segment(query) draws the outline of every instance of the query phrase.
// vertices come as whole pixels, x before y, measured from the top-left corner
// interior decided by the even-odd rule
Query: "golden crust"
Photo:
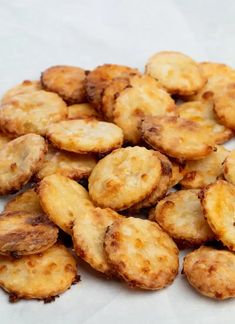
[[[94,208],[88,208],[76,218],[72,231],[72,236],[75,250],[78,255],[88,263],[95,269],[107,275],[112,275],[112,268],[108,262],[103,248],[104,238],[107,227],[111,225],[114,221],[123,217],[112,210],[108,208],[104,209],[92,207]]]
[[[88,177],[93,169],[97,162],[96,158],[94,156],[87,154],[78,154],[70,152],[56,150],[51,146],[49,146],[49,149],[46,155],[41,167],[35,176],[37,180],[41,180],[45,177],[55,173],[61,174],[72,179],[80,180],[80,179]]]
[[[0,214],[0,254],[12,256],[17,257],[25,255],[35,254],[46,250],[52,246],[57,241],[58,233],[58,228],[54,226],[54,224],[49,221],[46,215],[23,211],[8,211]]]
[[[211,134],[211,136],[213,135],[217,144],[220,144],[225,142],[232,138],[234,134],[231,130],[227,128],[223,125],[219,123],[213,110],[213,102],[204,100],[205,101],[197,101],[189,102],[179,105],[177,109],[179,116],[185,119],[189,120],[194,121],[206,127]]]
[[[105,64],[95,68],[95,69],[88,74],[86,81],[86,88],[88,99],[97,110],[100,111],[102,106],[102,99],[103,93],[105,89],[112,80],[116,78],[127,78],[133,75],[139,74],[139,70],[125,66],[112,64]]]
[[[199,65],[201,72],[204,76],[207,79],[215,75],[226,74],[227,74],[233,71],[231,67],[225,64],[213,62],[200,62]]]
[[[159,81],[167,90],[169,92],[173,94],[186,95],[190,95],[198,91],[202,88],[206,81],[206,80],[200,70],[198,64],[189,57],[179,52],[168,51],[165,51],[154,54],[148,61],[146,67],[146,73],[150,75]]]
[[[86,72],[82,68],[71,66],[62,65],[56,66],[51,67],[44,71],[41,75],[41,81],[42,85],[45,90],[57,93],[61,97],[69,104],[81,103],[86,100],[86,91],[85,86]]]
[[[139,128],[142,119],[146,116],[157,116],[175,112],[175,105],[174,101],[167,92],[160,87],[158,82],[149,76],[135,76],[130,78],[130,85],[121,91],[115,102],[113,112],[113,119],[115,124],[122,128],[125,140],[133,144],[138,144],[141,139],[141,132]]]
[[[115,210],[122,210],[130,207],[140,201],[141,201],[157,188],[161,174],[161,164],[159,159],[153,150],[147,150],[146,148],[137,146],[135,147],[128,147],[119,149],[114,151],[99,161],[93,170],[89,178],[89,194],[96,205],[104,208],[109,207]]]
[[[227,127],[233,129],[231,130],[235,130],[235,81],[234,83],[228,84],[227,87],[223,87],[218,94],[214,95],[214,110],[218,119],[221,123]]]
[[[21,83],[8,90],[3,96],[1,100],[1,104],[7,103],[9,99],[11,99],[15,96],[17,96],[21,94],[34,92],[34,91],[43,89],[41,87],[40,81],[34,81],[26,80]]]
[[[74,220],[78,217],[79,213],[83,212],[84,208],[92,207],[93,205],[90,201],[89,195],[85,189],[79,184],[73,180],[58,174],[54,174],[44,178],[40,183],[38,191],[39,195],[40,203],[44,212],[48,215],[49,219],[64,231],[69,234],[71,234],[71,230],[73,226]]]
[[[6,134],[0,133],[0,148],[1,150],[3,146],[7,143],[11,141],[12,139],[8,136]]]
[[[87,103],[83,103],[79,104],[76,104],[68,106],[68,119],[81,119],[92,118],[101,119],[101,118],[97,111],[93,108],[91,104]]]
[[[46,127],[51,123],[57,122],[62,120],[66,118],[67,114],[67,108],[64,102],[57,94],[41,90],[32,92],[20,94],[9,99],[5,104],[1,105],[0,114],[0,126],[3,132],[9,133],[15,135],[20,135],[30,133],[35,133],[41,135],[45,135]]]
[[[180,247],[191,247],[199,245],[211,240],[215,237],[206,221],[203,215],[203,213],[198,195],[200,190],[181,190],[170,194],[165,198],[160,201],[157,205],[155,211],[154,219],[161,227],[165,231],[173,238]]]
[[[136,218],[130,217],[115,221],[108,229],[105,236],[104,247],[109,262],[118,275],[127,282],[128,286],[151,290],[155,290],[163,288],[172,283],[178,271],[178,250],[172,239],[167,234],[161,230],[159,226],[153,222]]]
[[[183,271],[186,277],[189,282],[197,291],[206,296],[212,298],[220,299],[225,299],[235,297],[235,278],[234,274],[235,262],[235,256],[232,252],[224,250],[217,250],[210,247],[203,246],[198,249],[190,253],[186,256],[184,260]]]
[[[170,189],[176,185],[183,179],[185,172],[185,164],[181,164],[177,163],[176,162],[171,160],[172,168],[172,175],[169,182],[168,187],[168,189]]]
[[[77,153],[106,153],[111,151],[122,146],[123,142],[123,133],[121,129],[114,124],[93,119],[79,119],[75,120],[70,120],[64,121],[54,124],[49,125],[47,132],[47,137],[54,145],[60,149]]]
[[[235,193],[235,187],[231,184],[223,180],[219,180],[205,188],[201,196],[202,205],[204,214],[211,228],[215,234],[216,238],[222,242],[226,246],[231,250],[235,251]]]
[[[184,177],[179,184],[185,188],[200,188],[215,182],[218,178],[222,176],[223,172],[223,163],[230,152],[222,146],[218,145],[215,151],[211,153],[206,157],[200,160],[194,161],[187,161],[184,172]]]
[[[211,137],[207,129],[198,123],[174,116],[165,116],[155,117],[149,116],[144,118],[141,127],[144,140],[155,149],[171,157],[181,160],[195,160],[203,158],[213,151],[215,145],[213,137]]]
[[[15,299],[46,299],[60,294],[69,289],[73,282],[76,282],[77,272],[76,260],[64,246],[57,244],[42,253],[35,255],[25,256],[19,259],[14,259],[7,257],[0,257],[0,286],[9,293],[15,297]]]
[[[234,150],[229,153],[229,154],[226,158],[223,164],[223,173],[224,177],[226,180],[234,185],[235,185],[235,150]]]
[[[0,195],[8,194],[18,190],[22,188],[22,186],[28,182],[32,176],[40,167],[44,158],[47,148],[45,141],[41,136],[34,134],[28,134],[17,138],[4,145],[0,152]]]

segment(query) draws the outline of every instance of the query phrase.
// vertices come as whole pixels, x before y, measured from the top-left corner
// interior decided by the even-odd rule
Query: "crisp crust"
[[[171,160],[172,170],[172,175],[169,182],[169,189],[170,189],[175,186],[183,179],[185,172],[185,164],[181,164],[176,162],[176,161]]]
[[[116,78],[127,78],[133,75],[139,74],[139,70],[125,66],[113,64],[105,64],[95,68],[95,69],[88,74],[86,81],[86,88],[88,99],[97,110],[101,112],[102,104],[102,99],[103,93],[105,89],[112,80]]]
[[[174,116],[165,116],[155,117],[149,116],[145,117],[141,125],[142,133],[144,140],[155,149],[171,157],[181,160],[195,160],[203,158],[213,151],[215,144],[213,137],[211,137],[207,129],[198,123]]]
[[[52,246],[57,241],[58,233],[58,228],[52,223],[48,219],[46,215],[23,211],[8,211],[0,214],[0,254],[12,256],[17,257],[25,255],[35,254],[46,250]]]
[[[207,80],[208,79],[214,75],[227,74],[233,72],[233,69],[229,66],[225,64],[213,62],[200,62],[199,64],[199,68],[201,72]]]
[[[16,299],[45,299],[62,293],[68,289],[76,281],[77,271],[76,260],[64,246],[56,244],[54,246],[39,254],[35,255],[26,256],[19,259],[14,259],[7,257],[0,257],[0,286],[9,293],[14,295]]]
[[[60,96],[69,104],[72,104],[85,102],[86,98],[86,91],[85,86],[86,72],[82,68],[71,66],[61,65],[59,66],[55,66],[51,67],[44,71],[41,75],[41,81],[42,85],[45,90],[57,93]]]
[[[235,150],[231,151],[225,160],[223,164],[223,173],[224,177],[226,180],[234,185],[235,185]]]
[[[40,203],[44,212],[48,215],[49,219],[65,232],[71,235],[71,231],[74,222],[79,213],[83,212],[83,209],[89,207],[93,206],[88,195],[87,191],[79,184],[73,180],[58,174],[53,174],[53,175],[45,177],[40,183],[38,191]]]
[[[3,132],[9,133],[15,135],[21,135],[29,133],[35,133],[41,135],[45,135],[47,126],[51,123],[57,122],[62,120],[67,117],[67,108],[64,102],[57,94],[41,90],[32,92],[20,94],[9,99],[6,103],[1,105],[0,114],[0,126]]]
[[[93,155],[87,154],[78,154],[70,152],[62,151],[57,150],[51,146],[49,146],[49,149],[46,155],[42,165],[39,170],[35,175],[36,180],[40,181],[45,177],[57,173],[73,179],[79,180],[83,178],[87,178],[96,164],[97,160]]]
[[[223,163],[227,157],[230,152],[225,148],[223,146],[217,145],[215,151],[211,153],[206,157],[200,160],[194,161],[187,161],[185,167],[184,174],[184,178],[180,182],[181,186],[185,188],[201,188],[210,184],[214,182],[223,175]]]
[[[158,80],[167,90],[169,92],[173,94],[184,95],[191,95],[195,93],[201,89],[205,83],[206,79],[201,72],[197,63],[190,58],[190,57],[179,52],[168,51],[164,51],[154,54],[148,61],[146,67],[146,73],[151,76]]]
[[[123,210],[128,208],[145,198],[156,189],[160,179],[161,173],[161,162],[153,150],[147,150],[146,148],[136,146],[134,147],[128,147],[119,149],[114,151],[104,158],[100,160],[94,168],[89,178],[89,194],[96,205],[104,208],[109,207],[115,210]]]
[[[2,149],[4,145],[12,140],[10,137],[3,133],[0,133],[0,149]]]
[[[76,104],[68,106],[68,119],[81,119],[92,118],[101,119],[101,117],[91,104],[87,103],[82,103],[80,104]]]
[[[123,142],[123,134],[122,129],[114,124],[93,119],[80,119],[78,120],[70,120],[64,121],[54,124],[49,125],[48,127],[46,136],[57,148],[72,152],[84,154],[85,153],[107,153],[113,150],[122,146]]]
[[[191,247],[199,245],[211,240],[214,239],[214,235],[208,224],[204,217],[199,198],[198,199],[199,190],[194,190],[181,190],[170,194],[159,202],[156,207],[154,217],[152,217],[161,227],[165,231],[173,238],[180,247]]]
[[[148,220],[144,220],[131,217],[115,221],[108,229],[105,236],[104,247],[109,262],[118,275],[119,276],[126,281],[129,286],[134,287],[151,290],[155,290],[163,288],[172,283],[178,271],[178,250],[174,242],[166,233],[162,231],[158,225]]]
[[[158,82],[150,76],[143,75],[145,76],[135,76],[130,78],[130,85],[120,92],[115,101],[113,112],[113,122],[123,129],[125,140],[133,144],[138,144],[141,139],[141,132],[139,128],[142,119],[146,116],[158,116],[165,115],[169,113],[174,114],[175,110],[175,105],[174,101],[166,91],[160,87]]]
[[[203,246],[198,249],[190,253],[186,256],[184,260],[183,271],[187,279],[192,286],[199,292],[203,295],[212,298],[221,299],[219,300],[235,297],[235,278],[234,274],[235,260],[235,256],[232,252],[224,250],[218,250],[208,247]]]
[[[38,171],[43,161],[47,148],[45,140],[41,136],[34,134],[28,134],[17,138],[4,145],[0,152],[0,195],[8,194],[16,191],[22,188],[22,186],[28,182],[34,173]]]
[[[204,214],[209,224],[217,239],[221,241],[226,246],[231,250],[235,252],[235,225],[235,187],[231,184],[223,180],[219,180],[204,189],[201,195],[201,200]]]
[[[195,101],[189,102],[182,104],[177,107],[177,112],[179,115],[181,117],[188,120],[194,121],[206,127],[211,134],[211,136],[213,135],[217,144],[220,144],[225,142],[232,138],[234,134],[231,130],[227,128],[223,125],[219,123],[215,114],[213,110],[214,105],[212,101],[202,100],[204,101]]]
[[[43,211],[40,205],[39,199],[36,188],[31,188],[24,192],[16,195],[15,197],[8,201],[4,208],[4,211],[7,212],[12,211],[10,212],[19,211],[25,211],[31,213],[39,214],[43,214]]]
[[[235,82],[229,84],[221,89],[220,88],[220,92],[215,95],[214,96],[214,110],[217,117],[220,122],[227,127],[233,129],[231,130],[235,130]]]
[[[3,96],[1,100],[1,104],[7,103],[7,102],[15,96],[17,96],[21,94],[34,92],[34,91],[43,89],[41,87],[40,81],[36,81],[24,80],[23,82],[15,86],[7,91]]]
[[[88,263],[95,269],[109,276],[113,273],[112,267],[107,261],[106,255],[103,248],[104,239],[107,228],[109,226],[116,220],[123,217],[112,210],[108,208],[104,209],[92,207],[94,208],[88,208],[76,218],[72,231],[72,236],[75,250],[78,255]]]

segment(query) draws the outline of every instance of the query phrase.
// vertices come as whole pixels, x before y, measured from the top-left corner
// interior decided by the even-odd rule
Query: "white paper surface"
[[[66,64],[77,65],[88,69],[104,63],[118,63],[137,67],[143,70],[147,57],[160,50],[178,50],[190,55],[197,60],[208,60],[223,61],[235,66],[235,47],[234,43],[235,23],[235,2],[231,0],[218,1],[212,0],[166,0],[162,1],[152,0],[102,0],[98,1],[86,0],[20,0],[14,1],[0,0],[0,94],[21,80],[38,78],[40,72],[51,65]],[[191,324],[229,324],[234,322],[235,312],[235,300],[218,302],[201,296],[192,290],[180,274],[170,287],[158,292],[134,291],[119,282],[106,280],[87,266],[83,264],[79,266],[82,282],[74,286],[53,303],[45,305],[41,302],[31,301],[21,301],[15,304],[10,304],[5,293],[0,292],[0,324],[37,324],[66,323],[75,324],[117,323],[140,324],[144,323]]]

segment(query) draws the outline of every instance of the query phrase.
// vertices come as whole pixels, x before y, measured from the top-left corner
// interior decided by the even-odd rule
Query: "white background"
[[[0,93],[24,79],[38,78],[41,71],[52,65],[61,64],[77,65],[88,69],[103,63],[115,63],[124,64],[143,69],[147,58],[155,52],[162,50],[178,50],[190,55],[197,60],[211,60],[228,63],[235,66],[235,0],[163,0],[99,0],[45,0],[0,0]],[[171,287],[158,292],[134,291],[119,283],[106,280],[85,266],[80,264],[79,269],[83,281],[64,294],[53,303],[45,305],[41,302],[32,301],[9,304],[5,293],[0,292],[0,324],[33,324],[66,323],[75,324],[118,323],[139,324],[146,323],[215,324],[220,323],[227,324],[234,323],[235,313],[235,300],[219,302],[202,297],[192,290],[180,274]]]

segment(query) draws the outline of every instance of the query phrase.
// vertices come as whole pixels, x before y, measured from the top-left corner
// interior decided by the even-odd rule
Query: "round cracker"
[[[204,214],[207,220],[217,239],[219,240],[232,251],[235,251],[235,193],[235,187],[231,184],[223,180],[219,180],[214,183],[208,186],[203,192],[201,196],[202,203]]]
[[[49,249],[39,254],[35,255],[26,256],[19,259],[14,259],[7,257],[0,257],[0,286],[10,294],[10,299],[14,296],[14,300],[21,299],[44,299],[46,300],[51,297],[59,295],[68,289],[77,279],[77,270],[76,261],[69,251],[64,246],[56,244]]]
[[[225,299],[235,297],[235,278],[234,274],[235,262],[235,256],[233,252],[222,250],[217,250],[210,247],[203,246],[198,249],[190,253],[186,256],[184,260],[183,271],[187,279],[192,286],[199,292],[203,295],[212,298],[221,299]]]
[[[214,107],[213,102],[204,100],[205,101],[195,101],[184,103],[178,106],[177,111],[180,117],[189,120],[194,121],[206,127],[211,134],[213,134],[216,143],[219,144],[223,143],[229,140],[233,136],[233,132],[217,121],[213,108]]]
[[[135,147],[128,147],[119,149],[114,151],[99,161],[93,170],[89,178],[89,191],[91,198],[95,203],[97,205],[104,208],[109,207],[115,210],[122,210],[130,207],[143,199],[156,189],[160,179],[161,173],[161,162],[153,150],[147,150],[146,148],[137,146]]]
[[[235,130],[235,81],[234,83],[228,84],[227,87],[223,87],[218,94],[214,95],[214,110],[218,119],[221,123],[227,127],[233,129],[231,130]]]
[[[34,81],[26,80],[21,83],[8,90],[3,96],[1,100],[1,104],[8,102],[8,100],[14,97],[25,93],[29,93],[33,92],[37,90],[41,90],[42,89],[41,86],[40,81]]]
[[[175,186],[183,179],[185,170],[185,164],[181,164],[177,163],[176,162],[171,160],[172,168],[172,175],[169,182],[168,187],[168,189],[170,189]]]
[[[24,184],[28,182],[32,176],[40,167],[44,158],[47,148],[45,141],[41,136],[34,134],[28,134],[17,138],[4,145],[0,152],[0,195],[8,194],[16,191],[22,188]]]
[[[133,75],[139,74],[139,70],[125,66],[113,64],[105,64],[95,68],[95,69],[88,74],[86,82],[86,88],[88,99],[97,110],[100,111],[102,106],[102,99],[103,93],[105,89],[112,80],[116,78],[127,78]]]
[[[130,86],[121,91],[114,104],[113,117],[114,123],[121,127],[124,133],[124,138],[129,142],[133,144],[138,144],[141,139],[141,132],[139,128],[140,123],[143,118],[148,115],[153,116],[165,115],[168,113],[175,113],[175,105],[174,101],[167,92],[160,87],[158,82],[149,76],[135,76],[130,78]]]
[[[214,139],[208,131],[206,127],[198,123],[174,116],[165,116],[155,117],[149,116],[144,118],[141,127],[144,140],[155,149],[171,157],[181,160],[195,160],[203,158],[212,152],[215,146]]]
[[[176,242],[180,247],[191,247],[199,245],[211,240],[214,238],[214,235],[208,224],[204,217],[200,201],[198,195],[200,190],[181,190],[170,194],[159,202],[156,207],[154,220],[160,225],[162,229],[168,233]]]
[[[229,66],[225,64],[213,62],[200,62],[199,65],[201,72],[204,76],[207,79],[215,75],[226,74],[233,72],[233,69]]]
[[[202,88],[206,81],[206,80],[201,72],[197,63],[190,58],[190,57],[179,52],[170,51],[164,51],[154,54],[148,61],[146,67],[146,73],[150,75],[159,81],[167,90],[169,92],[173,94],[186,95],[190,95],[196,92]]]
[[[3,132],[9,133],[15,135],[20,135],[30,133],[35,133],[41,135],[45,135],[46,130],[47,126],[51,123],[57,122],[66,118],[67,114],[67,108],[64,102],[57,94],[41,90],[25,93],[23,93],[15,96],[11,98],[5,103],[1,105],[0,114],[0,126]]]
[[[54,145],[60,149],[77,153],[106,153],[111,151],[122,146],[123,142],[123,134],[122,129],[114,124],[93,119],[80,119],[76,120],[70,120],[64,121],[54,124],[49,125],[47,132],[47,137]]]
[[[72,236],[75,250],[78,255],[88,263],[95,269],[107,275],[111,275],[113,271],[112,272],[112,267],[107,261],[106,255],[103,248],[104,238],[107,227],[111,225],[114,221],[123,217],[112,210],[108,208],[104,209],[98,208],[92,208],[88,208],[76,218],[72,231]]]
[[[49,149],[46,155],[41,167],[35,176],[37,180],[41,180],[45,177],[57,173],[61,174],[72,179],[80,180],[80,179],[88,177],[93,169],[97,162],[96,158],[92,155],[88,154],[78,154],[70,152],[63,151],[59,151],[55,149],[51,146],[49,146]]]
[[[235,185],[235,150],[234,150],[230,152],[226,158],[223,164],[223,171],[224,177],[226,180],[234,185]]]
[[[88,194],[86,190],[79,184],[73,180],[70,179],[59,174],[54,174],[44,178],[40,183],[39,188],[39,195],[40,203],[44,212],[48,215],[49,219],[64,231],[69,234],[71,234],[71,230],[74,222],[79,213],[83,212],[83,209],[89,207],[87,206],[93,207]]]
[[[25,255],[34,254],[44,251],[51,247],[57,241],[58,233],[58,228],[52,223],[48,219],[46,215],[27,212],[25,211],[11,211],[0,214],[0,254],[13,256],[17,257]]]
[[[57,66],[53,66],[42,72],[41,77],[41,81],[42,85],[45,90],[57,93],[61,97],[69,104],[81,103],[85,101],[86,97],[85,83],[86,75],[86,71],[79,67],[70,66],[64,65],[59,65]]]
[[[81,119],[92,118],[101,119],[97,111],[93,108],[91,104],[87,103],[82,103],[80,104],[76,104],[68,106],[68,119]]]
[[[172,283],[178,271],[178,250],[174,242],[166,233],[162,231],[158,225],[148,220],[144,220],[136,218],[130,217],[115,221],[108,229],[105,236],[104,247],[109,262],[118,275],[126,281],[129,286],[152,290],[160,289]]]

